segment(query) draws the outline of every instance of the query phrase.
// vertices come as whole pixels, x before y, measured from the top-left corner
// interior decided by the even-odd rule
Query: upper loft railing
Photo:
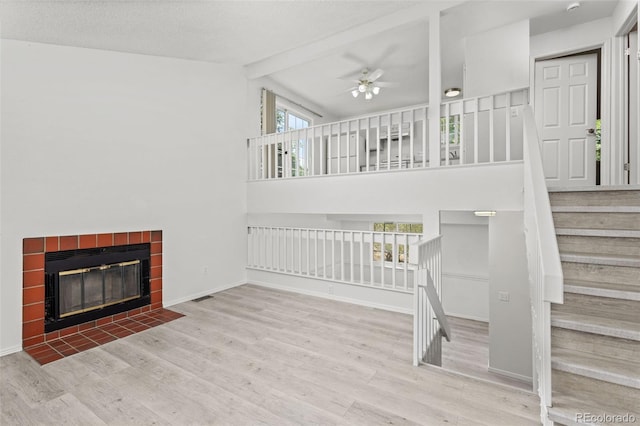
[[[531,107],[527,106],[524,111],[524,219],[530,287],[535,376],[536,385],[541,404],[541,420],[543,424],[551,424],[548,418],[548,409],[551,405],[552,388],[551,377],[551,332],[550,317],[551,303],[563,303],[563,274],[544,174],[535,122]]]
[[[427,105],[419,105],[291,131],[261,136],[248,140],[248,177],[249,181],[302,177],[374,172],[458,165],[483,164],[522,160],[522,143],[523,139],[522,110],[529,100],[527,88],[493,95],[451,101],[441,104],[440,121],[432,124],[428,118]],[[429,126],[438,126],[440,137],[439,144],[429,144]]]

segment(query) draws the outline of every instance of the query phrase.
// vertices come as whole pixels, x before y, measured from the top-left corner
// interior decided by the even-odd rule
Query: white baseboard
[[[303,289],[295,288],[256,280],[252,280],[247,283],[269,288],[307,295],[332,300],[349,303],[357,305],[406,314],[413,315],[413,311],[410,309],[406,309],[395,306],[376,303],[345,297]]]
[[[247,281],[243,280],[237,282],[214,288],[215,289],[210,289],[183,297],[162,303],[164,307],[169,307],[181,303],[193,300],[194,299],[212,294],[242,285]]]
[[[532,377],[528,376],[524,376],[519,374],[503,370],[494,368],[489,366],[488,369],[489,372],[497,374],[517,380],[528,384],[532,384]]]
[[[20,345],[16,345],[8,348],[6,348],[2,350],[0,350],[0,357],[8,355],[22,351],[22,346]]]

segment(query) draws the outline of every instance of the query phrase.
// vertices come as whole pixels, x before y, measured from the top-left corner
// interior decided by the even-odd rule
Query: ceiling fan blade
[[[378,68],[370,74],[369,73],[368,80],[372,82],[373,82],[380,78],[384,73],[384,72],[382,69]]]
[[[396,82],[377,82],[374,84],[382,88],[387,88],[398,87],[400,83]]]
[[[362,76],[362,72],[353,72],[337,77],[340,80],[346,81],[358,84],[359,83]]]

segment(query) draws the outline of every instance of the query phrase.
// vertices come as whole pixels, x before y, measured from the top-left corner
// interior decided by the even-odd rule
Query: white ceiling
[[[1,33],[3,38],[197,60],[223,63],[248,64],[281,52],[345,30],[401,8],[412,6],[414,2],[368,1],[289,1],[151,0],[79,0],[2,0]]]
[[[141,0],[87,1],[67,0],[11,1],[1,0],[1,38],[224,63],[244,64],[253,71],[268,64],[266,75],[291,91],[342,117],[424,102],[428,100],[428,10],[441,7],[438,3],[425,1],[343,1],[311,0],[282,1],[208,0],[188,1]],[[443,50],[443,87],[461,86],[464,37],[525,19],[531,19],[531,35],[538,34],[612,15],[617,0],[583,1],[579,9],[568,14],[565,9],[570,1],[557,0],[517,1],[494,1],[448,2],[441,19],[441,43]],[[347,90],[354,85],[343,78],[356,76],[364,67],[384,69],[385,75],[379,80],[398,82],[398,87],[384,89],[373,101],[367,102],[360,97],[355,100]]]

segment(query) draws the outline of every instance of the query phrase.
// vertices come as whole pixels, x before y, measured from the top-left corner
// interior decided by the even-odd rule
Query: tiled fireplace
[[[162,231],[148,231],[27,238],[23,240],[23,311],[22,336],[23,348],[42,364],[93,346],[146,329],[181,316],[170,311],[162,309]],[[121,293],[123,302],[96,303],[90,308],[78,310],[80,319],[78,324],[67,326],[68,320],[63,313],[61,324],[51,326],[50,302],[45,302],[45,296],[52,292],[44,287],[51,287],[51,273],[45,274],[45,258],[50,264],[50,259],[66,258],[73,254],[77,258],[93,253],[109,253],[135,249],[143,247],[147,257],[143,262],[147,270],[144,276],[146,294],[128,293],[123,283],[123,290],[112,290],[114,280],[110,277],[108,282],[102,277],[102,290],[91,290],[95,293],[106,293],[105,282],[110,294]],[[105,265],[61,273],[60,282],[74,280],[69,276],[79,270],[84,277],[81,286],[73,284],[75,293],[88,291],[92,284],[95,288],[96,276],[113,276],[140,273],[134,262],[121,262],[113,265]],[[130,310],[127,304],[132,302],[134,307]]]

